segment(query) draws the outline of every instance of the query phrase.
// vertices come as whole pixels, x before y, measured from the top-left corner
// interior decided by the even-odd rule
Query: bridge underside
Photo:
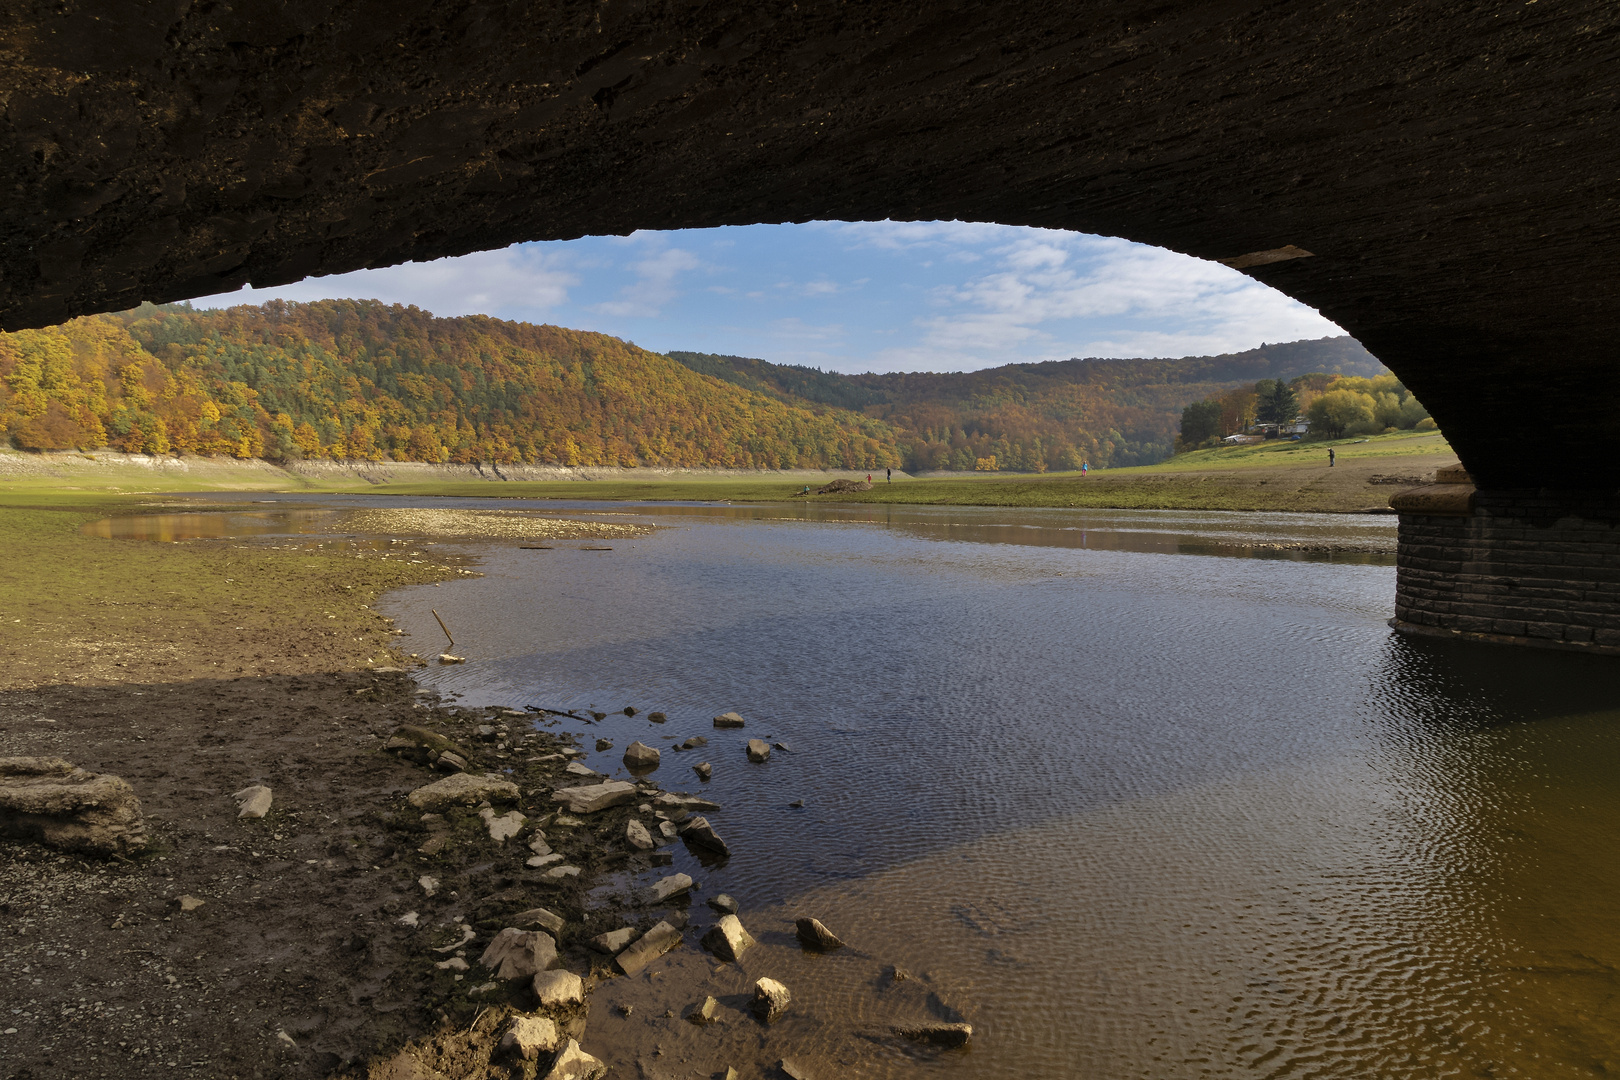
[[[70,5],[36,0],[0,12],[0,163],[8,182],[0,260],[0,326],[14,330],[85,313],[544,239],[635,230],[820,219],[969,219],[1114,234],[1234,265],[1318,309],[1367,344],[1428,404],[1482,492],[1530,489],[1611,493],[1620,487],[1620,389],[1617,206],[1620,7],[1602,0],[1533,4],[1242,1],[1174,6],[1145,0],[854,5],[830,0],[761,4],[332,0],[84,0]]]

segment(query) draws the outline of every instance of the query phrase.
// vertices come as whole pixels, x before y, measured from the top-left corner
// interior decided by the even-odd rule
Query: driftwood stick
[[[438,622],[441,628],[446,635],[449,642],[450,647],[454,648],[454,642],[453,637],[441,617],[438,616],[436,610],[430,609],[430,611]]]

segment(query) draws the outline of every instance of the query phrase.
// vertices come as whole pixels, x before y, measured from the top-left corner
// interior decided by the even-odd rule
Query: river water
[[[744,1023],[708,1028],[594,1007],[587,1044],[630,1075],[710,1076],[719,1052],[763,1063],[797,1053],[827,1076],[1094,1077],[1564,1077],[1620,1072],[1620,661],[1393,636],[1393,519],[1380,517],[908,508],[547,505],[543,509],[660,526],[602,551],[478,543],[484,578],[393,593],[384,606],[424,656],[443,646],[430,606],[453,628],[466,666],[428,668],[422,682],[467,704],[599,709],[610,719],[579,727],[593,768],[622,775],[621,748],[637,737],[666,751],[657,778],[665,787],[709,794],[734,857],[707,867],[677,849],[674,864],[700,880],[699,897],[730,892],[762,944],[741,967],[749,978],[772,973],[795,990],[795,1016],[763,1036]],[[975,1024],[971,1050],[910,1054],[880,1038],[887,964],[912,973],[933,1012]],[[852,946],[825,958],[798,954],[782,931],[798,913],[817,915]],[[671,974],[735,990],[742,984],[693,955],[671,957]],[[377,501],[324,499],[301,506],[298,528],[335,527],[321,516]],[[286,525],[284,505],[238,521],[236,533]],[[747,736],[785,743],[763,766],[745,761]],[[713,731],[710,718],[728,709],[748,717],[747,731]],[[630,979],[598,992],[644,1002]],[[685,754],[668,747],[692,734],[711,741]],[[715,766],[706,786],[689,769],[700,759]]]

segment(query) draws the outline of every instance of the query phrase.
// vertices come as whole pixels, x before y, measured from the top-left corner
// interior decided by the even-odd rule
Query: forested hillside
[[[859,410],[894,427],[909,469],[979,469],[1036,471],[1077,468],[1083,460],[1096,467],[1148,464],[1172,454],[1184,405],[1261,379],[1291,379],[1311,371],[1370,377],[1383,372],[1382,364],[1353,339],[1346,336],[1273,345],[1233,354],[1175,359],[1085,359],[1014,365],[968,373],[870,374],[848,376],[746,358],[679,352],[669,354],[691,368],[786,401],[810,401]]]
[[[56,327],[0,334],[0,437],[23,449],[114,448],[136,452],[287,458],[341,458],[471,462],[874,469],[903,462],[891,427],[867,415],[745,390],[606,335],[476,317],[440,319],[418,309],[345,300],[199,311],[172,304],[74,320]]]

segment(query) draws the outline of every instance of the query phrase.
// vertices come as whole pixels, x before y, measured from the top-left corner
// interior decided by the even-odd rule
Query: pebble
[[[779,1064],[780,1070],[791,1080],[812,1080],[810,1073],[790,1059],[782,1059]]]
[[[572,761],[566,767],[564,771],[568,774],[585,777],[595,777],[601,775],[587,766],[580,762]]]
[[[555,866],[546,872],[542,877],[549,880],[560,880],[571,877],[577,877],[581,873],[580,868],[571,865]],[[550,859],[550,856],[536,858]]]
[[[625,716],[629,717],[633,717],[638,714],[638,710],[632,706],[626,706],[622,711]]]
[[[609,750],[613,748],[613,743],[609,740],[605,738],[598,738],[595,745],[598,752]]]
[[[558,1049],[560,1038],[553,1021],[547,1018],[518,1016],[513,1018],[499,1045],[499,1053],[527,1061],[534,1061],[543,1053],[550,1053]]]
[[[685,828],[680,830],[680,834],[689,844],[728,858],[731,854],[728,846],[704,817],[696,817],[686,824]]]
[[[452,958],[436,963],[435,968],[439,970],[446,970],[460,972],[464,972],[469,970],[469,966],[465,959],[458,957],[452,957]]]

